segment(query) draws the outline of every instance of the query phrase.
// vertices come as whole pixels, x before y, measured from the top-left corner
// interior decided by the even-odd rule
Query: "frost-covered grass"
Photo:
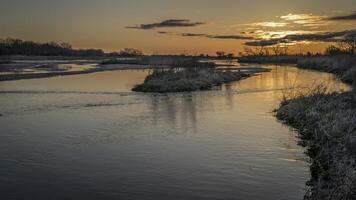
[[[340,77],[342,81],[349,83],[353,83],[353,74],[356,73],[356,56],[354,55],[340,55],[338,56],[321,56],[311,57],[299,58],[297,63],[298,67],[302,68],[311,69],[322,71],[331,72],[336,74]]]
[[[226,71],[228,72],[220,72],[215,70],[215,68],[172,68],[168,70],[154,70],[153,73],[147,76],[143,84],[138,85],[133,88],[133,91],[142,92],[157,92],[161,93],[174,92],[181,92],[188,91],[205,90],[210,89],[214,86],[220,85],[221,84],[239,80],[246,76],[238,72]]]
[[[355,91],[340,93],[329,93],[326,88],[320,86],[313,89],[302,92],[294,92],[286,94],[278,110],[276,110],[276,115],[278,119],[291,126],[299,132],[300,144],[306,147],[306,153],[310,158],[310,165],[311,179],[307,184],[311,190],[306,194],[305,199],[320,200],[329,199],[352,200],[356,199],[356,98]]]

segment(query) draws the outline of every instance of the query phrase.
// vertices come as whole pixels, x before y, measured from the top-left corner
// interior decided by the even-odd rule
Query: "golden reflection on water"
[[[3,82],[0,83],[0,90],[29,90],[52,91],[83,91],[118,92],[129,92],[133,86],[143,81],[146,76],[147,76],[148,72],[147,70],[122,70],[118,71],[110,71],[79,75],[74,75],[54,77],[48,78],[23,80]]]
[[[44,187],[48,178],[45,174],[40,177],[27,173],[27,169],[45,171],[48,165],[60,172],[68,170],[71,174],[61,173],[60,176],[68,179],[67,184],[89,195],[113,194],[135,194],[139,197],[159,197],[173,195],[180,196],[184,199],[198,198],[203,199],[218,197],[228,199],[238,196],[244,199],[301,199],[305,188],[305,182],[308,178],[307,164],[304,160],[303,149],[297,146],[295,134],[276,120],[271,111],[279,105],[283,89],[293,86],[309,86],[315,82],[329,82],[329,86],[337,88],[347,88],[344,84],[334,80],[330,74],[301,70],[289,66],[281,67],[269,65],[272,71],[237,82],[215,88],[211,91],[169,94],[145,94],[130,92],[132,86],[143,81],[149,71],[114,71],[80,75],[5,82],[0,83],[1,118],[0,125],[5,132],[1,135],[0,145],[5,151],[0,151],[0,159],[3,165],[12,166],[13,159],[27,168],[13,168],[17,172],[0,171],[2,176],[7,177],[11,186],[18,176],[18,172],[35,181],[33,185],[24,187],[34,189]],[[34,161],[31,165],[21,162],[29,157]],[[53,179],[51,184],[55,186],[64,184]]]

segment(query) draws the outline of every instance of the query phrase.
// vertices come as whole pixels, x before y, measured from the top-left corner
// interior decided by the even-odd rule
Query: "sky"
[[[185,53],[190,54],[213,54],[217,51],[223,51],[235,53],[242,51],[245,46],[253,47],[260,44],[274,45],[283,43],[291,46],[295,51],[299,50],[322,51],[324,47],[339,38],[355,32],[356,28],[356,0],[231,0],[181,0],[177,1],[159,0],[22,0],[0,0],[0,38],[16,38],[41,42],[53,41],[58,42],[68,42],[76,48],[100,48],[106,51],[117,51],[124,48],[136,48],[142,50],[146,53],[175,54]]]

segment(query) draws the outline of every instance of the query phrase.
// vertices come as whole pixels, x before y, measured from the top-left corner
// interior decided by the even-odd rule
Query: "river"
[[[134,70],[101,72],[89,74],[4,82],[0,82],[0,199],[58,199],[62,200],[71,199],[111,199],[185,199],[239,199],[243,200],[276,199],[296,200],[302,198],[306,188],[305,183],[309,177],[308,165],[302,148],[297,145],[296,133],[276,120],[272,111],[278,107],[284,89],[297,86],[309,88],[317,82],[328,82],[329,87],[336,89],[346,88],[330,74],[298,69],[291,66],[261,65],[272,69],[272,71],[208,91],[174,94],[142,94],[129,91],[136,84],[142,82],[149,70]]]

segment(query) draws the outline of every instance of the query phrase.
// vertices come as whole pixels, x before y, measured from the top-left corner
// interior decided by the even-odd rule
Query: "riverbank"
[[[113,70],[121,70],[152,69],[173,67],[202,67],[200,66],[209,67],[215,67],[216,64],[204,62],[198,62],[198,59],[193,57],[173,56],[152,56],[130,57],[119,57],[115,58],[105,57],[80,57],[58,56],[0,56],[0,81],[8,81],[24,79],[43,78],[58,76],[85,74]]]
[[[300,145],[306,147],[306,153],[310,158],[310,167],[311,179],[306,183],[310,189],[304,199],[322,200],[323,199],[340,199],[351,200],[356,198],[356,113],[356,96],[353,92],[337,93],[326,93],[322,90],[312,92],[313,94],[302,95],[291,99],[286,98],[281,102],[281,106],[276,112],[277,118],[298,131],[300,140]]]
[[[329,56],[321,55],[319,56],[246,56],[238,58],[240,63],[250,63],[273,64],[295,64],[299,68],[316,70],[320,71],[333,73],[337,75],[342,81],[347,83],[352,84],[353,81],[352,74],[356,73],[356,55],[341,55]]]
[[[295,64],[297,63],[299,58],[304,57],[302,56],[241,56],[243,57],[239,57],[238,60],[241,63],[252,63],[269,64]]]
[[[344,82],[351,84],[352,84],[353,80],[355,80],[352,75],[356,73],[356,55],[341,55],[337,56],[327,56],[307,57],[299,58],[297,62],[297,67],[305,69],[310,69],[327,72],[333,73]]]
[[[310,158],[310,168],[311,178],[307,184],[310,189],[304,199],[320,200],[325,199],[338,199],[349,200],[356,199],[356,105],[356,61],[354,56],[336,56],[332,57],[322,57],[304,58],[298,60],[298,67],[333,73],[343,81],[354,85],[353,91],[338,93],[329,93],[322,85],[307,92],[299,92],[292,91],[293,95],[286,94],[279,107],[276,111],[276,117],[286,124],[294,128],[298,131],[301,145],[306,147],[306,153]]]

